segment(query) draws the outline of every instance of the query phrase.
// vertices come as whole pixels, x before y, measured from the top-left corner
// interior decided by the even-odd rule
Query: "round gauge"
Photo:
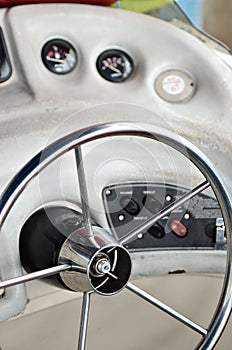
[[[109,49],[100,54],[97,60],[97,68],[100,75],[105,79],[112,82],[123,82],[129,78],[133,72],[134,68],[133,60],[128,54],[121,50],[115,49]]]
[[[52,39],[46,43],[43,47],[42,52],[42,59],[45,66],[52,72],[58,74],[65,74],[69,73],[76,67],[77,63],[77,54],[73,46],[68,42],[62,39]]]
[[[194,80],[190,74],[182,70],[178,69],[169,69],[160,73],[158,77],[156,78],[154,86],[157,93],[163,100],[170,102],[177,103],[187,101],[194,95],[196,89],[196,85]]]

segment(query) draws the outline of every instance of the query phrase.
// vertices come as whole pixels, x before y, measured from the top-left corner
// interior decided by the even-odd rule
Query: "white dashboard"
[[[222,58],[198,39],[180,28],[150,16],[117,9],[83,5],[65,4],[37,4],[14,7],[0,10],[0,25],[5,41],[9,70],[0,85],[1,104],[0,109],[0,162],[2,170],[0,174],[0,189],[4,189],[11,179],[27,161],[49,144],[70,133],[97,124],[116,122],[152,124],[154,129],[161,127],[186,138],[204,152],[222,175],[229,189],[232,190],[231,167],[231,125],[232,71]],[[203,176],[190,166],[184,158],[169,148],[155,145],[153,141],[126,136],[121,140],[101,140],[84,145],[83,149],[93,220],[107,229],[117,221],[124,220],[118,206],[123,198],[123,191],[130,192],[131,186],[137,194],[145,183],[149,183],[148,189],[142,190],[152,192],[154,186],[170,184],[171,191],[176,183],[183,189],[194,187]],[[69,153],[57,160],[27,187],[13,208],[2,229],[2,241],[0,245],[0,271],[2,280],[22,273],[19,251],[19,244],[21,228],[32,214],[45,206],[65,205],[78,211],[81,202],[76,173],[74,154]],[[176,250],[167,252],[170,242],[163,243],[164,250],[154,253],[153,243],[147,242],[146,262],[143,262],[143,274],[148,275],[161,275],[171,272],[221,274],[225,268],[225,251],[214,247],[210,236],[205,235],[207,242],[200,248],[199,243],[173,243]],[[25,290],[24,284],[7,290],[0,302],[2,321],[23,312],[29,299],[31,300],[24,313],[25,319],[58,304],[62,310],[67,301],[69,306],[76,297],[73,293],[62,291],[41,282],[31,282]],[[141,277],[141,256],[138,246],[134,246],[134,277]],[[117,192],[118,202],[111,208],[111,202],[103,202],[104,192],[108,190]],[[215,220],[219,217],[217,204],[210,198],[211,214],[203,219]],[[161,262],[158,268],[151,268],[154,257]],[[45,349],[63,349],[64,344],[57,344]],[[3,350],[15,349],[4,340]],[[126,212],[140,220],[141,216],[131,213],[127,206]],[[69,62],[64,60],[65,49],[69,55]],[[187,222],[189,213],[185,211],[183,215]],[[195,213],[194,220],[203,218]],[[177,230],[175,238],[182,233]],[[70,342],[75,343],[72,334]],[[143,202],[134,204],[141,207]],[[229,54],[223,54],[230,60]],[[129,184],[129,188],[120,189]],[[212,192],[206,192],[211,198]]]

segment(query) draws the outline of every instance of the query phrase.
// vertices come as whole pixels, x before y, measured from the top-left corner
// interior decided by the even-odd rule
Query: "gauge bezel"
[[[195,77],[189,72],[188,71],[178,67],[169,67],[169,68],[161,71],[156,77],[154,83],[154,89],[158,96],[165,101],[171,103],[185,103],[191,100],[192,98],[195,94],[197,90],[197,81]],[[179,79],[183,81],[183,89],[176,93],[171,93],[164,89],[163,86],[164,80],[170,76],[175,76],[179,77]]]
[[[133,74],[135,69],[135,65],[134,60],[129,52],[123,48],[117,47],[111,47],[107,48],[98,55],[96,62],[96,67],[99,74],[103,79],[109,82],[114,83],[122,83],[130,79]],[[130,65],[130,69],[129,73],[125,76],[120,78],[112,78],[108,75],[104,74],[101,63],[105,57],[106,58],[110,55],[121,55],[125,56]]]
[[[74,43],[70,40],[69,39],[62,36],[56,36],[48,38],[45,42],[44,40],[44,42],[41,49],[41,58],[44,65],[49,71],[50,72],[57,75],[66,75],[72,72],[76,68],[79,63],[80,59],[80,56],[79,51]],[[47,46],[53,42],[57,42],[55,41],[65,44],[73,50],[75,57],[75,62],[71,69],[67,71],[63,71],[59,72],[54,69],[54,71],[48,63],[47,61],[44,53]]]

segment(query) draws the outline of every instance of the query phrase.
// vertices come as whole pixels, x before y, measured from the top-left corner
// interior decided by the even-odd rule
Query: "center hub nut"
[[[107,260],[109,259],[103,258],[97,261],[95,269],[96,269],[96,273],[100,275],[103,275],[109,273],[111,269],[110,261]]]
[[[117,243],[113,236],[107,233],[104,229],[97,227],[93,227],[93,236],[88,237],[84,227],[81,227],[68,237],[61,248],[59,258],[59,263],[62,264],[71,263],[79,266],[86,272],[67,271],[60,273],[60,277],[67,288],[78,292],[94,291],[103,295],[112,295],[117,293],[125,287],[129,280],[131,273],[131,259],[128,251],[122,246]]]

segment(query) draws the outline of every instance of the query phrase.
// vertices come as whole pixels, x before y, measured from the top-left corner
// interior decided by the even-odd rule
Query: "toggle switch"
[[[170,221],[169,224],[170,229],[179,237],[185,237],[187,235],[188,231],[186,226],[178,220],[177,220],[174,219]]]

